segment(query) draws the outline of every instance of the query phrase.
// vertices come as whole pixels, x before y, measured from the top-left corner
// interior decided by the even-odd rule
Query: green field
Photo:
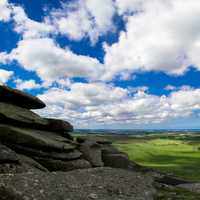
[[[114,146],[120,150],[127,153],[130,159],[139,164],[146,167],[155,169],[159,171],[166,172],[174,176],[176,176],[186,180],[196,181],[200,182],[200,135],[196,134],[164,134],[149,134],[133,136],[121,135],[115,135],[95,134],[95,135],[112,141]],[[165,188],[157,190],[157,196],[154,200],[200,200],[200,197],[198,193],[191,192],[187,190],[174,187],[175,188]]]
[[[134,138],[130,137],[119,139],[121,138],[114,139],[114,145],[122,151],[128,153],[130,159],[136,162],[141,165],[159,170],[165,172],[167,172],[182,178],[190,180],[200,181],[200,142],[199,138],[193,137],[178,136],[174,137],[154,137]]]

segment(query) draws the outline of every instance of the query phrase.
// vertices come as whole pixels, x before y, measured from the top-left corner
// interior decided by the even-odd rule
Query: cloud
[[[65,62],[68,70],[64,74],[66,78],[75,76],[88,77],[94,79],[111,80],[117,77],[123,80],[127,80],[132,77],[132,74],[139,71],[161,71],[171,75],[181,75],[188,70],[188,66],[193,65],[200,70],[200,62],[198,53],[200,49],[200,35],[199,37],[200,26],[198,20],[200,16],[200,3],[195,0],[188,1],[183,3],[182,0],[167,1],[157,0],[150,1],[138,0],[105,0],[104,2],[97,0],[85,0],[83,1],[77,0],[70,3],[62,3],[62,8],[50,10],[48,16],[41,22],[34,21],[27,16],[22,7],[11,4],[3,0],[1,6],[8,8],[14,22],[15,31],[22,35],[23,39],[18,45],[16,51],[18,55],[17,60],[22,64],[25,69],[36,71],[43,80],[45,75],[49,78],[53,80],[59,78],[58,71],[53,78],[53,69],[52,65],[58,64],[58,68],[63,68],[63,61]],[[115,24],[113,18],[117,12],[124,20],[126,28],[125,31],[121,31],[118,41],[111,45],[104,43],[105,56],[104,59],[104,65],[100,64],[97,59],[86,56],[77,55],[68,49],[62,49],[56,45],[50,37],[60,34],[65,36],[73,40],[80,40],[88,36],[93,44],[97,41],[99,37],[115,29]],[[24,50],[29,45],[34,45],[34,49],[28,52],[30,56],[35,55],[35,50],[41,48],[37,41],[44,41],[46,46],[53,47],[55,54],[51,60],[46,62],[38,59],[40,63],[33,62],[33,64],[27,61],[20,52]],[[47,51],[45,47],[41,56],[50,55]],[[50,73],[47,75],[46,66],[50,66]],[[60,58],[56,55],[58,52],[63,55]],[[74,60],[75,66],[71,67],[70,66]],[[45,66],[39,69],[38,64]],[[7,57],[1,53],[0,60],[2,56]],[[192,9],[192,13],[187,11]]]
[[[7,0],[1,0],[0,3],[0,21],[6,22],[10,20],[11,14],[11,9],[9,4]]]
[[[5,84],[14,74],[14,72],[13,71],[3,70],[5,69],[0,69],[0,84]]]
[[[71,84],[72,86],[73,81],[72,80],[68,78],[63,78],[65,79],[60,79],[56,81],[56,84],[58,84],[58,87],[61,88],[70,88]]]
[[[51,95],[55,96],[55,98],[49,98],[45,95],[41,95],[40,97],[46,101],[53,103],[57,102],[56,98],[60,99],[60,104],[65,105],[65,102],[76,106],[72,106],[72,107],[76,107],[77,104],[87,106],[93,106],[101,104],[105,105],[106,101],[115,103],[114,102],[118,101],[122,98],[126,97],[127,95],[127,90],[102,83],[74,83],[72,84],[71,85],[70,90],[65,90],[57,88],[55,88],[49,89],[47,93]]]
[[[29,18],[26,14],[24,10],[21,6],[17,6],[14,4],[10,3],[9,4],[7,0],[1,0],[0,3],[0,21],[7,22],[8,22],[12,21],[14,25],[14,29],[17,33],[22,34],[23,38],[37,38],[47,36],[51,33],[56,33],[55,27],[52,26],[46,22],[45,21],[41,22],[36,21]]]
[[[119,15],[129,15],[133,13],[134,12],[138,12],[142,11],[142,7],[144,2],[144,0],[118,0],[114,1],[116,2],[116,7]]]
[[[13,12],[12,10],[13,18],[13,19],[15,23],[15,31],[23,35],[23,38],[38,38],[47,36],[54,31],[55,31],[54,27],[44,22],[39,22],[32,20],[31,19],[27,17],[26,13],[25,13],[23,8],[18,6],[13,6]]]
[[[188,85],[177,86],[171,85],[167,85],[164,89],[168,91],[176,91],[180,90],[187,91],[194,89],[194,88]]]
[[[44,82],[40,85],[34,80],[15,80],[17,89],[28,90],[44,87],[50,88],[38,96],[48,104],[47,108],[38,112],[45,116],[62,118],[71,121],[76,125],[80,127],[90,124],[116,124],[120,123],[129,124],[135,124],[158,123],[166,120],[190,116],[200,111],[200,90],[187,86],[176,87],[168,84],[165,89],[171,94],[161,96],[150,94],[147,86],[122,88],[106,83],[106,81],[116,79],[126,80],[135,78],[134,72],[160,71],[172,75],[182,75],[187,71],[189,65],[194,65],[199,71],[200,67],[199,53],[200,49],[200,26],[199,22],[200,12],[200,2],[196,0],[185,1],[179,0],[168,1],[158,0],[147,1],[143,0],[79,0],[62,4],[62,8],[51,10],[48,16],[39,22],[29,18],[22,7],[13,5],[3,0],[0,3],[0,20],[6,22],[12,20],[15,31],[23,38],[11,52],[0,52],[0,62],[6,64],[10,61],[17,61],[25,70],[36,72],[39,78]],[[103,45],[105,54],[103,63],[93,57],[77,54],[68,48],[62,48],[55,42],[55,36],[60,35],[64,36],[71,40],[79,41],[86,38],[90,39],[91,45],[95,45],[99,38],[111,31],[115,31],[115,23],[113,19],[116,13],[124,20],[125,30],[121,31],[117,43]],[[5,83],[13,76],[13,72],[0,69],[0,82]],[[74,76],[87,79],[89,83],[77,83],[73,80]]]
[[[107,67],[107,72],[104,77],[104,79],[111,79],[124,71],[128,71],[130,73],[138,71],[160,71],[174,75],[181,75],[187,70],[189,65],[194,64],[198,70],[200,67],[200,62],[198,54],[200,45],[200,38],[199,34],[200,30],[200,25],[198,20],[200,16],[200,2],[195,0],[184,2],[182,0],[164,1],[160,0],[146,1],[134,1],[131,7],[131,1],[125,1],[117,0],[119,11],[122,15],[128,9],[134,11],[135,9],[140,11],[126,17],[126,30],[120,33],[119,41],[111,45],[105,44],[104,48],[106,53],[104,60],[104,62]],[[136,2],[138,6],[134,7],[134,2]]]
[[[7,64],[9,62],[10,56],[10,55],[5,52],[0,52],[0,63],[3,64]]]
[[[200,109],[200,89],[184,88],[180,90],[175,92],[172,92],[170,96],[170,101],[172,109],[176,111],[175,115],[181,116],[179,115],[186,116],[190,115],[195,111],[199,111]]]
[[[97,79],[102,74],[104,69],[103,65],[99,63],[97,59],[86,56],[78,55],[74,54],[71,50],[67,49],[63,49],[58,46],[52,39],[48,38],[40,38],[38,39],[31,39],[23,40],[19,42],[17,48],[12,51],[10,55],[10,60],[17,60],[26,70],[31,71],[35,71],[42,80],[46,82],[47,86],[50,82],[51,83],[60,79],[72,77],[80,77],[93,79]]]
[[[16,31],[23,36],[23,40],[18,43],[18,47],[12,51],[12,58],[16,59],[26,70],[35,71],[45,83],[72,77],[81,77],[94,80],[112,80],[117,77],[123,80],[133,79],[135,72],[145,71],[161,71],[171,75],[182,75],[188,70],[188,66],[193,65],[200,70],[200,62],[198,53],[200,49],[200,35],[199,37],[200,26],[198,20],[200,16],[200,2],[193,0],[184,3],[180,0],[169,1],[155,0],[151,1],[137,0],[107,0],[103,2],[96,0],[77,0],[70,3],[63,3],[62,8],[51,10],[48,16],[41,23],[28,18],[23,8],[9,4],[8,6],[12,7],[12,18],[14,21]],[[61,48],[54,42],[51,34],[61,34],[73,40],[80,40],[88,36],[93,44],[97,41],[100,36],[115,29],[115,23],[112,18],[117,12],[122,18],[123,16],[126,27],[125,31],[121,31],[118,42],[111,45],[104,43],[105,55],[103,65],[97,59],[87,56],[77,55],[70,50]],[[7,55],[0,53],[0,59],[5,61]],[[188,13],[188,9],[194,11]]]
[[[112,102],[113,104],[120,101],[128,96],[128,91],[125,89],[115,87],[111,85],[107,85],[102,83],[75,83],[71,85],[70,89],[65,90],[67,89],[52,88],[48,90],[38,97],[47,103],[48,107],[38,112],[43,115],[47,115],[50,117],[56,117],[66,119],[75,123],[82,123],[83,121],[87,122],[91,120],[95,121],[102,120],[103,114],[100,109],[100,107],[105,107]]]
[[[73,83],[69,89],[50,88],[38,97],[47,103],[47,108],[38,112],[44,116],[52,117],[56,117],[71,121],[76,127],[87,127],[88,125],[105,124],[107,125],[112,124],[117,124],[119,123],[136,125],[140,124],[141,126],[145,124],[159,123],[167,120],[186,117],[190,116],[200,110],[200,89],[180,89],[171,93],[167,96],[160,96],[149,94],[146,91],[138,88],[130,90],[102,83]]]
[[[16,88],[20,90],[30,90],[34,89],[41,88],[41,85],[35,82],[35,80],[28,80],[16,79],[15,82],[16,84]]]
[[[172,85],[167,85],[164,89],[168,91],[173,91],[177,89],[177,87]]]
[[[114,28],[113,23],[113,18],[115,11],[114,2],[111,0],[106,0],[102,1],[96,0],[78,0],[70,2],[63,3],[61,9],[57,9],[53,10],[47,20],[54,24],[58,29],[59,32],[73,40],[80,40],[85,37],[89,37],[93,44],[96,42],[100,36],[110,31]]]

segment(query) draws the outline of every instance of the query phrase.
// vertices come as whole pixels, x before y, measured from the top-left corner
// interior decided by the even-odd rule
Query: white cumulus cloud
[[[5,84],[14,74],[14,72],[13,71],[3,70],[5,69],[0,69],[0,84]]]
[[[13,18],[13,19],[15,23],[15,31],[23,35],[23,38],[38,38],[46,36],[52,32],[55,31],[54,27],[44,22],[38,22],[31,19],[27,16],[23,8],[19,6],[13,6],[13,12],[12,10]]]
[[[11,9],[9,4],[7,0],[1,0],[0,3],[0,21],[2,21],[6,22],[10,20],[11,14]]]
[[[118,74],[122,73],[124,71],[129,71],[129,73],[137,71],[161,71],[170,74],[181,75],[186,71],[188,66],[192,64],[196,65],[197,69],[200,69],[200,63],[198,54],[200,45],[200,25],[199,21],[200,15],[200,2],[195,0],[188,1],[176,0],[162,1],[164,0],[140,1],[125,1],[127,4],[123,1],[117,0],[120,8],[120,13],[126,12],[129,9],[135,9],[140,11],[127,17],[126,30],[120,33],[119,41],[111,45],[105,45],[106,54],[104,60],[105,64],[107,67],[107,72],[104,77],[106,79],[111,79]],[[134,2],[138,3],[136,7],[134,7]]]
[[[40,38],[38,39],[31,39],[23,40],[19,42],[17,48],[12,51],[10,55],[10,59],[17,60],[26,70],[31,71],[35,71],[42,80],[46,82],[46,84],[54,82],[54,81],[68,77],[80,77],[93,79],[97,79],[102,74],[104,69],[103,65],[99,63],[97,59],[87,56],[77,55],[68,49],[64,49],[59,47],[52,39],[48,38]]]
[[[113,23],[113,18],[115,11],[115,6],[113,0],[106,0],[102,1],[96,0],[77,0],[75,1],[63,3],[61,9],[57,9],[51,12],[51,16],[48,21],[52,22],[58,29],[61,34],[66,35],[70,38],[74,40],[80,40],[85,37],[89,37],[94,44],[100,36],[110,31],[114,28]]]
[[[17,79],[15,80],[16,86],[16,88],[20,90],[27,90],[36,89],[41,87],[41,85],[35,82],[37,81],[33,80],[27,80]]]
[[[136,125],[138,124],[142,125],[146,124],[159,123],[167,120],[186,117],[190,116],[197,111],[200,111],[200,89],[180,89],[171,93],[169,96],[160,96],[149,94],[144,90],[138,89],[137,88],[131,92],[127,89],[123,89],[119,87],[115,87],[111,85],[100,83],[75,83],[71,85],[70,89],[65,89],[51,88],[38,97],[47,103],[47,108],[38,112],[45,116],[62,118],[70,121],[78,127],[84,127],[93,124],[116,124],[120,123]]]

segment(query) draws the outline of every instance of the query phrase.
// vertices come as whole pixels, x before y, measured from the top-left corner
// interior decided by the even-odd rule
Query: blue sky
[[[23,90],[39,97],[47,104],[46,109],[35,111],[44,116],[55,117],[70,121],[77,128],[192,128],[200,128],[200,59],[199,55],[200,49],[200,28],[199,24],[200,10],[200,3],[195,0],[188,2],[180,0],[170,0],[166,2],[159,0],[148,1],[144,0],[107,0],[103,1],[97,0],[70,0],[66,1],[54,0],[37,0],[33,1],[21,0],[0,0],[0,83]]]

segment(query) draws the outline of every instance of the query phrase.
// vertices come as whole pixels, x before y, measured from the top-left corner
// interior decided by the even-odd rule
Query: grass
[[[198,193],[191,192],[187,190],[179,188],[176,188],[172,189],[161,189],[159,190],[156,198],[154,199],[157,200],[200,200],[200,197]]]
[[[130,159],[136,162],[141,165],[159,170],[160,171],[169,173],[187,180],[196,181],[200,181],[200,136],[198,135],[187,134],[183,135],[177,134],[172,135],[166,134],[159,135],[158,133],[154,135],[148,135],[136,137],[137,136],[117,135],[97,135],[99,136],[112,141],[114,146],[115,146],[122,151],[127,153]],[[200,195],[196,193],[180,188],[158,188],[157,194],[154,200],[200,200]]]
[[[166,138],[144,139],[146,138],[141,139],[127,138],[128,139],[118,140],[114,141],[114,146],[125,152],[129,155],[130,159],[136,162],[141,165],[159,170],[165,172],[170,173],[177,176],[185,179],[190,180],[200,181],[200,151],[199,149],[200,145],[200,141],[196,140],[196,137],[193,142],[191,139],[186,140],[181,138],[175,139],[177,138],[170,139]]]

